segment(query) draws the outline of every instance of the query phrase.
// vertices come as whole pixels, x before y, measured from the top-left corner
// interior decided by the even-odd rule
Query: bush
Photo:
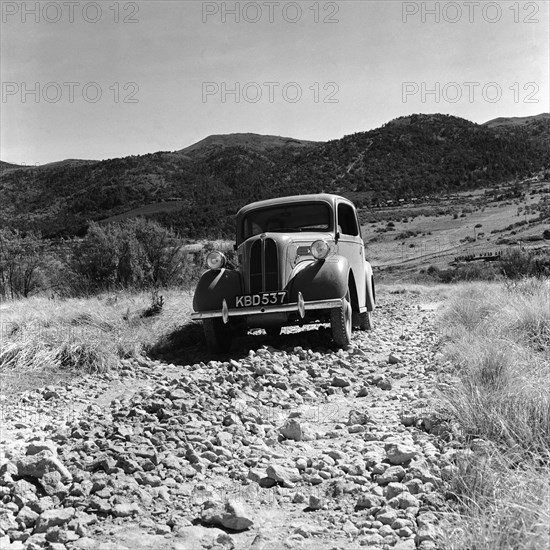
[[[526,277],[546,277],[550,276],[550,254],[547,252],[535,253],[518,248],[507,251],[500,263],[501,270],[504,276],[508,279],[520,279]]]
[[[419,232],[417,231],[410,230],[406,230],[399,233],[395,236],[395,240],[401,240],[413,237],[419,234]]]
[[[465,264],[458,264],[455,268],[445,269],[440,269],[434,266],[430,266],[427,270],[428,274],[443,283],[451,283],[463,281],[475,281],[480,280],[489,281],[498,278],[499,274],[498,269],[495,265],[486,263],[469,263]]]
[[[16,230],[0,229],[0,295],[3,299],[10,298],[27,297],[35,292],[42,286],[43,280],[42,268],[44,267],[46,255],[46,244],[41,240],[40,235],[30,232],[25,235]]]
[[[68,266],[72,275],[69,286],[72,295],[85,294],[124,288],[140,289],[153,287],[164,287],[185,282],[188,273],[187,256],[182,252],[181,243],[174,233],[156,223],[140,218],[119,223],[104,225],[92,223],[85,237],[75,246],[73,254],[68,260]]]

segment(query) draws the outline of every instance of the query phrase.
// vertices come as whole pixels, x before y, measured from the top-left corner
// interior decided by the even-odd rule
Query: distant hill
[[[550,113],[541,113],[541,114],[532,116],[522,117],[501,117],[487,121],[482,125],[490,128],[501,127],[505,127],[526,125],[528,126],[536,124],[541,121],[546,122],[550,119]]]
[[[536,141],[544,147],[550,149],[550,113],[542,113],[538,115],[527,117],[515,117],[505,118],[503,117],[491,120],[482,125],[492,129],[509,134],[513,134],[518,137]]]
[[[21,169],[25,168],[25,166],[14,164],[9,163],[2,161],[0,161],[0,174],[2,174],[8,171],[16,169]]]
[[[39,166],[42,168],[54,168],[71,167],[86,166],[84,165],[94,164],[100,161],[95,160],[76,159],[67,159],[65,160],[52,162]]]
[[[65,159],[67,160],[57,161],[41,165],[22,165],[12,164],[0,161],[0,170],[3,174],[8,170],[25,169],[48,168],[57,168],[69,166],[80,166],[88,164],[92,164],[100,161],[96,160],[74,159]]]
[[[196,143],[177,152],[192,158],[207,156],[213,152],[227,148],[238,147],[243,147],[249,150],[262,153],[284,148],[302,148],[311,147],[319,144],[319,142],[300,140],[277,136],[263,135],[251,133],[236,133],[227,135],[212,135]]]
[[[348,135],[341,139],[318,143],[279,137],[242,134],[211,136],[182,150],[98,161],[69,160],[30,169],[9,165],[0,175],[0,226],[41,230],[47,236],[83,234],[90,220],[115,220],[143,214],[178,229],[185,236],[214,238],[233,233],[233,215],[238,207],[253,200],[290,194],[328,191],[358,195],[365,204],[375,205],[386,200],[404,199],[494,185],[550,168],[550,148],[547,143],[550,130],[550,116],[531,117],[528,123],[513,124],[491,121],[482,126],[453,116],[435,114],[400,117],[374,130]]]

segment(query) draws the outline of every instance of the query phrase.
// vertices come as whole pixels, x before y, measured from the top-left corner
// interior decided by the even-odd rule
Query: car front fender
[[[326,260],[317,260],[300,262],[293,270],[287,286],[289,293],[289,302],[296,302],[298,298],[298,292],[301,292],[305,301],[323,300],[344,297],[347,291],[350,267],[346,258],[340,256],[336,256]]]
[[[221,310],[223,298],[226,300],[228,307],[234,307],[236,296],[242,295],[241,275],[237,270],[223,269],[206,271],[201,277],[196,288],[193,300],[193,309],[197,312],[213,310]]]
[[[371,264],[367,261],[365,261],[365,268],[366,292],[366,305],[368,311],[374,311],[376,304],[376,300],[374,284],[374,279],[373,272]]]

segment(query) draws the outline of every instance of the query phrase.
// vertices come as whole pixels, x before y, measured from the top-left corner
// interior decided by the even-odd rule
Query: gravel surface
[[[43,388],[3,401],[0,466],[0,548],[18,549],[165,550],[239,549],[272,550],[299,548],[316,550],[369,548],[405,550],[436,548],[438,512],[445,503],[445,481],[454,473],[457,448],[451,427],[433,413],[439,373],[445,365],[437,350],[436,303],[414,293],[384,294],[371,332],[354,332],[353,345],[343,351],[331,346],[329,328],[300,331],[292,330],[275,341],[255,336],[242,340],[230,357],[187,365],[145,360],[125,360],[120,372],[86,377],[62,385]]]

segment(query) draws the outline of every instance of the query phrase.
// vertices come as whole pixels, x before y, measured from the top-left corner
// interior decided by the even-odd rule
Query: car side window
[[[338,206],[338,225],[342,235],[358,236],[359,232],[354,209],[349,205],[341,202]]]

